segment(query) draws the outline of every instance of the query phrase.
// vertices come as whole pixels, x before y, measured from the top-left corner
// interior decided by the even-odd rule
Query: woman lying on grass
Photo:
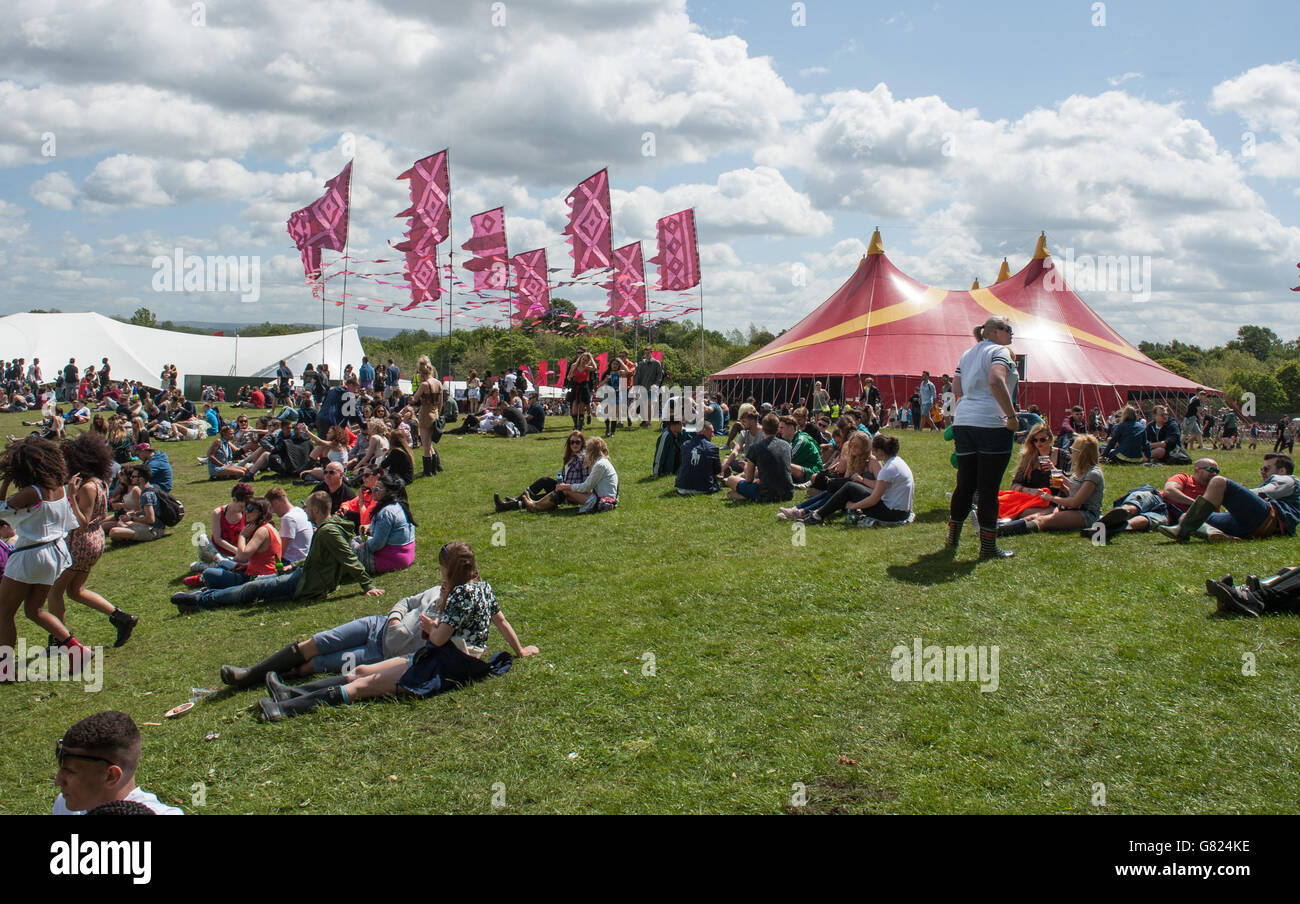
[[[1100,444],[1096,437],[1089,435],[1078,435],[1072,445],[1071,471],[1065,482],[1068,495],[1055,500],[1055,510],[1012,521],[998,527],[998,536],[1013,536],[1032,532],[1047,531],[1081,530],[1091,528],[1100,516],[1104,490],[1104,476],[1097,464],[1100,457]]]
[[[402,693],[424,698],[493,675],[505,674],[513,662],[511,655],[503,652],[484,660],[489,624],[495,626],[518,656],[527,657],[539,652],[536,646],[523,647],[497,603],[490,586],[480,578],[472,549],[463,541],[446,544],[438,555],[442,576],[441,601],[433,616],[422,614],[418,620],[427,643],[411,657],[394,657],[372,666],[361,666],[351,673],[292,688],[281,685],[273,672],[267,675],[268,688],[274,696],[258,701],[265,720],[274,721],[306,712],[321,704],[344,705],[356,700],[382,697]]]

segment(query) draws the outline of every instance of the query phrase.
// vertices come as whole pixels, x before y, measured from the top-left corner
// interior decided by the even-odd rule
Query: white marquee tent
[[[321,332],[247,338],[188,334],[130,325],[93,312],[40,314],[18,313],[0,318],[0,359],[40,359],[44,380],[54,382],[57,372],[73,357],[81,370],[92,363],[97,369],[102,358],[108,357],[113,378],[140,380],[147,386],[156,387],[164,364],[175,364],[183,381],[185,374],[224,375],[271,378],[283,358],[296,376],[309,364],[326,363],[332,375],[341,375],[347,363],[359,368],[364,355],[355,324],[325,330],[323,350]]]

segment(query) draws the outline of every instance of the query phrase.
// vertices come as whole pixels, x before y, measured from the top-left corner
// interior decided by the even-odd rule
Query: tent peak
[[[1033,256],[1033,260],[1042,260],[1050,257],[1050,253],[1047,249],[1046,244],[1045,231],[1039,235]]]
[[[867,255],[876,255],[884,253],[883,243],[878,226],[874,231],[869,244]]]
[[[971,287],[972,291],[980,288],[980,286],[978,278],[975,278]]]
[[[997,275],[996,282],[1000,283],[1010,278],[1010,271],[1008,262],[1006,257],[1004,257]]]

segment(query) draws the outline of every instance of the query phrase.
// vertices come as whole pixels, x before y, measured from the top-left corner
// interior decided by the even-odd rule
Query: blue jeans
[[[1128,493],[1120,502],[1120,506],[1132,505],[1138,508],[1138,514],[1146,514],[1163,508],[1165,502],[1157,493],[1145,490],[1139,490]]]
[[[197,593],[195,602],[202,608],[209,609],[248,604],[261,601],[281,601],[293,599],[303,575],[302,570],[295,570],[282,575],[266,576],[248,581],[238,586],[224,589],[204,589]]]
[[[248,577],[244,574],[229,568],[215,566],[205,569],[202,574],[204,587],[212,589],[224,589],[238,586],[248,581]]]
[[[1249,537],[1261,526],[1271,512],[1271,504],[1248,488],[1234,481],[1229,480],[1224,493],[1223,504],[1224,512],[1211,514],[1207,519],[1207,524],[1227,534],[1238,537]]]
[[[387,615],[369,615],[313,635],[317,653],[313,663],[317,672],[341,672],[348,657],[352,666],[377,663],[384,660],[382,641],[387,625]]]

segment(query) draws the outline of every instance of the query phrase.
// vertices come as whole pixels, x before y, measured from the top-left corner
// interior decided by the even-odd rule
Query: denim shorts
[[[988,427],[954,426],[953,431],[957,456],[975,454],[1010,455],[1014,445],[1014,433],[1003,427],[992,428]]]
[[[759,501],[759,483],[756,481],[747,481],[741,480],[735,487],[737,493],[749,500],[754,501]]]
[[[318,653],[313,661],[317,672],[341,672],[346,658],[351,654],[350,664],[354,666],[377,663],[384,660],[382,641],[387,624],[387,617],[383,615],[369,615],[318,633],[312,637]]]

